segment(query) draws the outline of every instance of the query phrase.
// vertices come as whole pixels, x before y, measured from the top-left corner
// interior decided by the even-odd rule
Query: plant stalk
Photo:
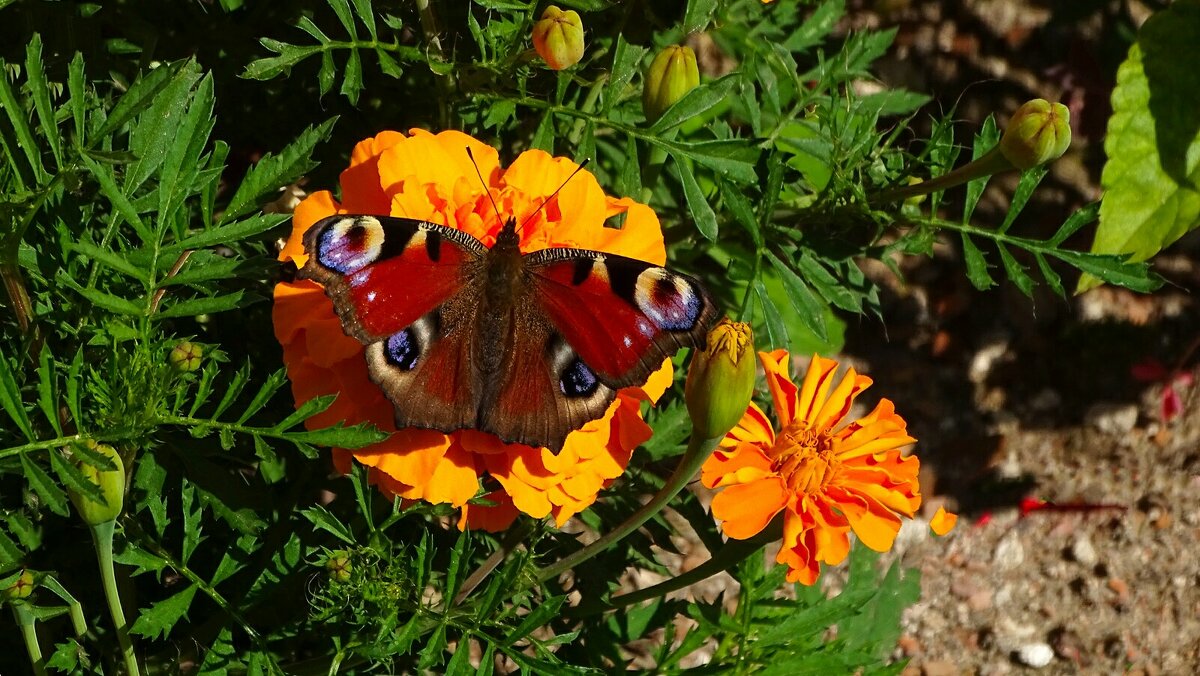
[[[679,464],[660,490],[644,505],[621,524],[580,550],[536,572],[534,578],[539,584],[555,578],[562,573],[595,556],[636,530],[657,513],[689,483],[702,464],[716,448],[723,437],[704,438],[694,435],[689,442],[688,448]]]
[[[869,201],[873,204],[879,204],[903,200],[908,198],[945,190],[983,177],[1016,169],[1001,153],[998,146],[981,157],[944,175],[914,184],[882,191],[871,197]]]
[[[33,672],[37,676],[43,676],[47,674],[36,631],[36,619],[24,601],[11,603],[14,619],[20,629]]]
[[[96,550],[105,594],[111,617],[115,626],[118,640],[126,668],[130,676],[140,676],[140,670],[129,634],[126,620],[117,588],[113,558],[113,539],[116,521],[112,520],[91,527],[94,545]]]

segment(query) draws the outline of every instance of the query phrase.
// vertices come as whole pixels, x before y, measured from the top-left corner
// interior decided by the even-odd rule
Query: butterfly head
[[[494,246],[493,248],[503,250],[514,250],[519,251],[520,236],[517,231],[517,223],[515,217],[509,217],[505,222],[502,228],[497,234]]]

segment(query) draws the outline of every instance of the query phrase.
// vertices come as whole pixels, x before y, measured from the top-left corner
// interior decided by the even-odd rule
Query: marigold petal
[[[311,322],[324,318],[327,311],[320,301],[326,297],[320,286],[308,280],[300,280],[295,283],[278,283],[274,289],[274,303],[272,311],[275,336],[280,345],[286,345],[294,340],[299,332],[305,329]]]
[[[771,393],[775,412],[781,427],[786,427],[791,424],[798,414],[797,388],[791,379],[789,371],[789,364],[790,354],[785,350],[776,350],[772,352],[759,352],[759,357],[765,372],[767,385]],[[810,378],[812,373],[810,368]]]
[[[783,545],[775,558],[777,562],[788,567],[787,580],[810,586],[815,583],[819,575],[819,564],[807,542],[813,540],[809,524],[797,513],[789,511],[785,513],[784,524]]]
[[[455,184],[460,180],[467,181],[472,194],[482,194],[484,190],[466,152],[467,147],[471,148],[482,174],[488,181],[498,169],[498,151],[458,131],[445,131],[435,135],[421,129],[412,129],[411,135],[387,149],[380,155],[378,166],[380,182],[386,191],[392,192],[392,187],[415,177],[419,178],[415,185],[437,185],[447,189],[446,195],[452,194]]]
[[[842,562],[849,553],[850,543],[848,535],[850,529],[848,519],[826,500],[814,496],[809,502],[807,512],[812,521],[813,551],[816,559],[829,565],[836,565]]]
[[[752,401],[739,423],[722,439],[721,447],[734,447],[743,442],[756,444],[768,449],[775,444],[775,434],[770,421],[762,410]]]
[[[502,490],[497,490],[482,496],[484,500],[492,501],[495,505],[473,504],[469,503],[463,506],[458,524],[459,529],[481,530],[494,533],[507,529],[516,519],[520,513],[516,508],[511,498]]]
[[[782,480],[777,477],[770,477],[755,482],[728,487],[714,497],[711,506],[713,516],[722,521],[721,529],[726,536],[736,539],[746,539],[760,532],[786,504],[788,497],[788,492]]]
[[[448,503],[456,507],[464,505],[479,492],[479,475],[474,456],[463,449],[460,445],[452,444],[437,464],[425,487],[423,499],[431,503]]]
[[[558,194],[543,206],[546,220],[553,224],[553,239],[564,245],[590,248],[594,235],[603,228],[607,205],[603,191],[591,172],[582,172],[567,180],[579,166],[566,157],[554,157],[542,151],[534,149],[521,153],[503,174],[503,184],[531,195],[550,195],[559,190]],[[526,219],[530,214],[516,213],[518,220]]]
[[[629,257],[659,265],[664,265],[666,261],[665,245],[659,219],[651,208],[630,198],[613,199],[609,198],[607,202],[606,218],[610,219],[623,213],[625,218],[620,228],[611,227],[607,225],[590,234],[586,243],[588,248]]]
[[[798,402],[795,416],[804,419],[812,427],[818,412],[824,404],[827,393],[830,388],[838,366],[837,362],[814,354],[807,370],[806,375],[798,395]]]
[[[709,488],[752,482],[770,475],[772,462],[760,446],[742,441],[734,450],[718,449],[706,460],[701,469],[701,483]]]
[[[664,360],[663,365],[651,373],[646,382],[637,388],[625,388],[625,390],[639,390],[652,403],[656,403],[673,383],[674,379],[674,371],[670,358]]]
[[[879,552],[884,552],[890,549],[901,526],[901,520],[893,511],[872,497],[863,492],[846,490],[830,487],[826,492],[827,497],[836,502],[837,507],[842,511],[856,535],[867,547]]]
[[[944,506],[939,508],[930,521],[930,526],[934,533],[939,536],[943,536],[949,533],[955,526],[958,519],[958,515],[947,511]]]
[[[374,467],[397,480],[412,486],[425,486],[430,480],[442,459],[451,446],[451,439],[446,434],[433,430],[409,428],[397,432],[391,438],[386,450],[378,449],[368,452],[365,448],[355,452],[355,457],[364,464]]]
[[[864,390],[872,384],[872,380],[866,376],[859,375],[854,368],[850,368],[814,414],[810,414],[809,421],[812,428],[818,430],[828,430],[834,427],[848,415],[855,399]],[[833,365],[835,370],[837,365],[835,361]],[[832,377],[833,371],[828,371]]]

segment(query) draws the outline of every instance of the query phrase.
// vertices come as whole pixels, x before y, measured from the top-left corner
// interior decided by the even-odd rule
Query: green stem
[[[748,540],[730,540],[707,561],[684,573],[649,587],[617,596],[606,601],[600,600],[582,604],[566,612],[570,617],[584,617],[623,607],[656,598],[662,597],[671,592],[688,587],[727,570],[738,564],[767,544],[780,540],[782,536],[782,520],[776,519],[761,532]]]
[[[1015,169],[1011,163],[1002,155],[997,146],[981,157],[961,167],[941,176],[923,182],[882,191],[871,197],[869,201],[873,204],[879,204],[903,200],[908,198],[945,190],[979,178]]]
[[[113,539],[116,521],[112,520],[91,527],[92,536],[97,555],[107,603],[115,628],[127,672],[131,676],[140,676],[140,670],[130,637],[117,586],[113,556]]]
[[[47,674],[44,663],[44,659],[40,649],[40,645],[36,633],[36,618],[29,609],[26,602],[12,602],[11,604],[15,620],[20,629],[34,674],[38,676],[43,676]]]
[[[595,541],[561,560],[536,572],[534,576],[535,581],[540,584],[557,577],[562,573],[595,556],[636,530],[657,513],[686,486],[703,463],[715,449],[723,437],[704,439],[694,435],[689,442],[688,448],[676,469],[663,486],[649,501],[621,524]]]
[[[436,16],[431,5],[431,0],[416,0],[416,4],[419,14],[423,31],[429,48],[429,56],[441,63],[446,62],[439,34],[440,32]],[[443,75],[439,75],[436,80],[441,93],[438,99],[440,126],[446,129],[450,128],[450,111],[449,104],[452,93],[456,86],[452,68]]]
[[[490,573],[504,561],[507,557],[533,529],[533,523],[526,521],[508,532],[496,550],[465,580],[449,607],[453,607],[462,603],[468,595],[484,581]]]

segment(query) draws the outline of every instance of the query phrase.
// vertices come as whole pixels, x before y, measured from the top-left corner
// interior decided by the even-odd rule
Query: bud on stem
[[[708,438],[721,438],[739,422],[748,407],[754,388],[756,365],[753,349],[753,334],[748,324],[723,319],[708,335],[705,348],[694,352],[685,387],[685,399],[693,426],[693,434]]]
[[[562,70],[574,65],[580,61],[584,53],[584,34],[583,25],[578,13],[572,10],[564,11],[551,4],[544,11],[541,18],[533,27],[532,38],[535,50],[552,70]]]
[[[699,72],[695,54],[691,48],[679,44],[667,47],[654,58],[646,75],[643,90],[643,110],[648,121],[654,122],[669,108],[686,94],[699,85]]]

